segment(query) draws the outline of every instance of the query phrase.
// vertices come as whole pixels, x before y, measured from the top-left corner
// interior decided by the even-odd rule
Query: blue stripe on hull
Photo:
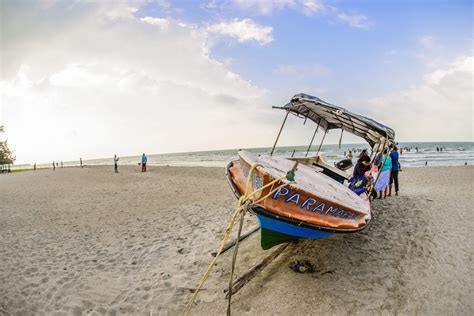
[[[328,236],[332,234],[331,232],[327,232],[315,229],[311,229],[297,226],[284,222],[273,219],[257,214],[257,217],[261,228],[263,228],[274,231],[293,236],[303,238],[323,238]]]

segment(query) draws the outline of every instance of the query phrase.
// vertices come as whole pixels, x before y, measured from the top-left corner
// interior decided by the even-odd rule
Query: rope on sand
[[[211,262],[207,270],[201,279],[201,280],[194,293],[182,312],[180,316],[184,316],[188,315],[196,299],[198,294],[210,273],[220,255],[223,251],[230,236],[234,224],[240,213],[240,223],[236,246],[232,262],[232,271],[229,284],[229,300],[227,314],[230,315],[230,300],[232,288],[232,280],[238,249],[238,242],[243,224],[243,219],[246,212],[253,207],[270,196],[275,192],[293,182],[294,178],[295,165],[292,171],[293,173],[293,177],[289,176],[291,180],[273,189],[274,184],[286,178],[286,176],[282,176],[274,180],[254,191],[249,193],[250,183],[253,173],[257,167],[262,165],[257,164],[253,164],[250,169],[247,179],[246,191],[239,199],[235,210],[228,225],[225,233],[215,257]],[[253,201],[254,195],[269,187],[271,187],[270,192],[266,195],[256,201]]]

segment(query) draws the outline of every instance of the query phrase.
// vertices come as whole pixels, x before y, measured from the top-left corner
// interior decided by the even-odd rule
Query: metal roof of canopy
[[[345,109],[326,102],[316,97],[305,94],[298,94],[293,97],[289,103],[282,107],[273,107],[287,110],[297,115],[301,115],[310,119],[321,126],[324,130],[337,129],[341,129],[348,132],[365,139],[372,147],[376,144],[380,144],[386,141],[390,144],[394,143],[395,134],[394,130],[369,118],[356,114],[352,113]]]

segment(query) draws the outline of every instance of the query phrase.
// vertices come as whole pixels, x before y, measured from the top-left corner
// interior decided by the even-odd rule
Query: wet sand
[[[138,167],[122,167],[120,174],[114,174],[112,167],[86,167],[26,172],[0,176],[0,314],[69,314],[84,315],[145,314],[178,315],[212,259],[210,253],[217,248],[236,202],[228,186],[222,168],[174,167],[153,167],[145,174],[140,173]],[[400,173],[401,195],[374,202],[375,218],[369,228],[358,234],[335,235],[319,240],[304,240],[292,245],[277,259],[233,297],[232,310],[235,315],[342,314],[444,314],[474,315],[473,245],[471,234],[474,230],[473,211],[473,187],[474,167],[410,168]],[[227,287],[232,251],[221,257],[200,294],[192,313],[198,315],[223,315],[227,309],[223,289]],[[273,250],[261,251],[258,232],[241,244],[236,273],[237,277],[268,255]],[[295,273],[287,267],[292,260],[306,260],[313,265],[315,272],[308,274]],[[255,226],[255,217],[248,216],[243,231]]]

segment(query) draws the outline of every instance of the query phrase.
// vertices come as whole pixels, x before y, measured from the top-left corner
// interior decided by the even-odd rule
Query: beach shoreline
[[[140,174],[138,166],[121,166],[119,174],[113,174],[113,166],[90,166],[83,168],[64,168],[0,175],[0,189],[2,200],[0,207],[0,257],[4,258],[0,270],[0,314],[51,314],[56,312],[70,314],[152,314],[176,315],[181,311],[211,260],[211,253],[217,249],[236,201],[226,181],[223,168],[209,167],[150,167],[148,172]],[[474,314],[474,282],[472,242],[469,237],[474,225],[470,218],[473,201],[472,193],[474,166],[405,168],[400,175],[401,187],[400,196],[374,201],[375,218],[367,229],[357,234],[335,235],[319,240],[304,240],[290,247],[234,297],[232,306],[234,314],[357,314]],[[223,291],[227,286],[232,255],[230,251],[218,262],[199,296],[192,315],[223,315],[227,309]],[[258,232],[240,245],[236,276],[240,275],[270,253],[260,249]],[[316,270],[311,274],[297,274],[287,267],[292,260],[307,260]],[[246,216],[244,231],[257,225],[255,217]]]

